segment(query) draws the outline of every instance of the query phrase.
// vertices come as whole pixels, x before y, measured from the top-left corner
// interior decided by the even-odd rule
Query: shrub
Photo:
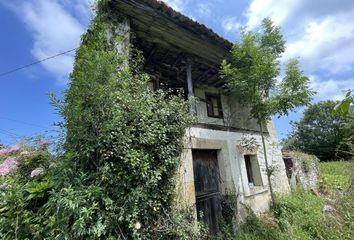
[[[10,148],[5,148],[1,149],[0,160],[2,161],[0,165],[1,172],[0,181],[0,193],[1,197],[0,204],[0,239],[31,239],[40,235],[43,229],[41,224],[44,220],[43,215],[43,207],[47,201],[51,189],[53,184],[48,177],[48,169],[52,158],[46,150],[46,145],[42,144],[44,142],[40,141],[33,145],[22,145],[18,144]]]

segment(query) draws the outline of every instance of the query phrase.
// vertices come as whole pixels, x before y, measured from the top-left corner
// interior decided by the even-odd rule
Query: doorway
[[[208,227],[211,234],[216,234],[219,230],[219,226],[218,221],[221,216],[221,199],[220,182],[221,182],[217,156],[217,150],[192,150],[193,160],[193,166],[195,187],[197,216],[198,220],[204,223]]]

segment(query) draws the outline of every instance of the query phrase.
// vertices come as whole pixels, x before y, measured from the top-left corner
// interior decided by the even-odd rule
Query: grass
[[[277,197],[277,205],[269,212],[261,216],[250,215],[243,224],[238,226],[237,232],[233,233],[232,228],[227,229],[216,239],[267,240],[281,240],[285,239],[308,240],[316,239],[325,240],[350,240],[354,239],[354,186],[350,184],[354,175],[354,162],[320,162],[320,187],[322,192],[321,196],[316,196],[307,191],[299,190],[287,195]],[[331,204],[336,210],[330,213],[324,213],[323,208],[325,204]]]
[[[351,177],[353,177],[354,165],[354,161],[342,161],[338,162],[321,162],[320,165],[320,184],[321,190],[327,193],[332,192],[338,190],[340,191],[348,188],[350,184],[351,180]]]

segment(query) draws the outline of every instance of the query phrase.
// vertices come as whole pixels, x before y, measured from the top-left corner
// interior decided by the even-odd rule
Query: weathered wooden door
[[[193,165],[195,186],[197,215],[198,221],[204,222],[209,228],[210,233],[214,234],[219,231],[218,220],[221,215],[221,208],[220,199],[221,195],[220,190],[220,177],[216,150],[193,150]]]

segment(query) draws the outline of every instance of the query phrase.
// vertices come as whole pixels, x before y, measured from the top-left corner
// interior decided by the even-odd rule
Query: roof
[[[181,13],[176,11],[160,0],[111,0],[117,4],[115,6],[122,10],[124,14],[129,15],[134,19],[136,18],[145,22],[149,21],[148,20],[148,16],[154,19],[159,19],[163,21],[168,21],[178,26],[179,28],[197,36],[201,40],[209,43],[223,50],[224,51],[229,52],[232,47],[232,43],[217,34],[211,29],[204,25],[186,16]],[[142,17],[141,14],[146,15],[146,17]]]
[[[190,31],[209,38],[224,47],[228,50],[230,50],[233,44],[229,41],[220,36],[211,29],[207,27],[207,26],[196,21],[186,16],[181,13],[176,11],[160,0],[141,0],[139,1],[143,2],[149,6],[160,12],[164,14],[168,17],[172,19],[178,24],[182,26],[186,29]]]
[[[221,37],[212,30],[204,25],[199,23],[176,11],[161,1],[155,0],[111,0],[110,8],[114,12],[118,12],[128,16],[133,36],[134,45],[143,52],[146,60],[145,65],[146,70],[152,75],[156,74],[157,77],[171,83],[171,87],[177,84],[183,85],[185,72],[184,71],[186,61],[190,59],[193,63],[193,76],[195,84],[219,87],[223,84],[223,80],[219,78],[219,69],[223,59],[227,59],[230,55],[230,51],[232,47],[232,43]]]

